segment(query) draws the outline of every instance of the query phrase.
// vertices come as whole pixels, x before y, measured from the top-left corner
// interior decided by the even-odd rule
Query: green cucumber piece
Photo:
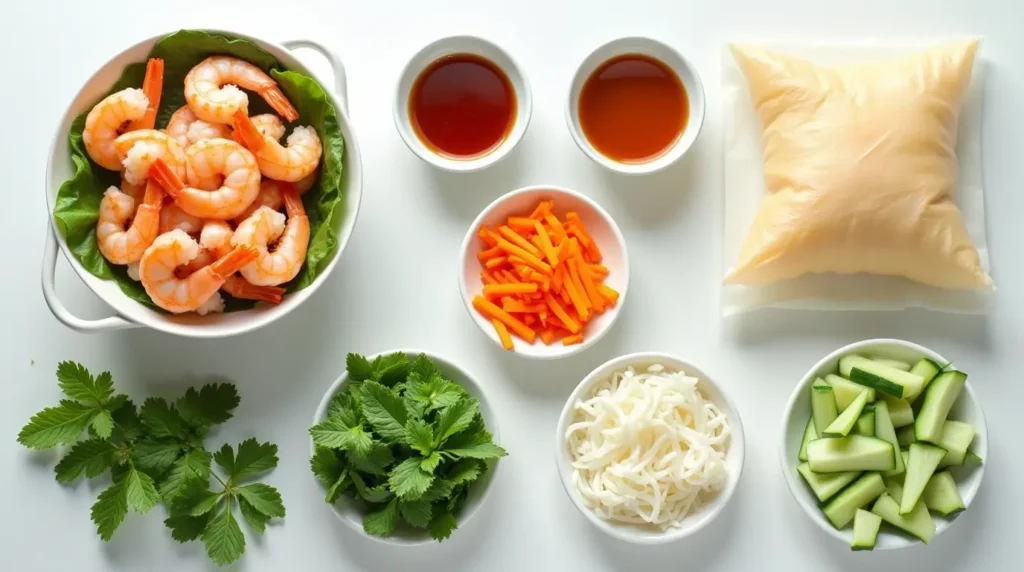
[[[882,494],[875,502],[871,511],[890,524],[907,532],[918,538],[927,544],[935,534],[936,527],[924,503],[918,503],[914,511],[908,515],[900,515],[899,510],[900,506],[894,499],[887,494]]]
[[[858,509],[855,514],[853,536],[851,544],[851,549],[855,551],[866,550],[873,550],[882,521],[881,517],[875,514],[862,509]]]
[[[900,399],[886,395],[882,395],[882,400],[886,402],[889,410],[890,419],[896,429],[914,424],[914,414],[910,402],[904,399]]]
[[[854,428],[852,433],[867,436],[874,436],[875,415],[873,406],[868,405],[860,415]]]
[[[887,492],[897,503],[901,502],[903,491],[903,476],[892,476],[883,478],[887,488]]]
[[[823,437],[843,437],[847,436],[856,424],[859,417],[868,401],[868,392],[862,391],[857,397],[825,430],[822,434]]]
[[[841,374],[854,382],[874,388],[878,391],[899,398],[909,399],[919,394],[923,386],[923,380],[921,376],[904,371],[855,355],[842,357],[839,363]]]
[[[819,378],[815,382],[812,386],[811,391],[811,404],[812,418],[814,422],[815,430],[819,435],[835,420],[838,414],[833,388],[829,385]]]
[[[904,465],[902,457],[898,453],[899,446],[895,431],[889,415],[887,403],[883,400],[875,403],[874,414],[875,412],[875,437],[887,441],[893,448],[894,452],[895,464],[885,476],[900,474],[904,471]]]
[[[968,449],[976,434],[975,428],[971,424],[953,420],[947,420],[943,425],[942,434],[937,445],[947,450],[947,454],[939,464],[939,468],[955,465],[960,465],[964,463]]]
[[[949,516],[966,509],[963,502],[954,479],[950,472],[944,471],[933,475],[926,486],[922,495],[921,500],[929,509],[943,516]]]
[[[867,400],[869,403],[875,401],[876,397],[875,390],[860,384],[855,383],[845,378],[832,374],[825,376],[825,382],[833,388],[838,411],[844,411],[862,392],[867,391],[869,395]]]
[[[910,373],[911,373],[921,376],[923,380],[922,393],[933,380],[943,368],[938,363],[926,358],[922,358],[911,368]]]
[[[957,371],[948,371],[939,374],[931,383],[923,398],[921,409],[915,421],[915,438],[919,441],[937,443],[941,437],[943,427],[949,412],[959,395],[967,380],[967,374]]]
[[[835,528],[840,529],[844,527],[854,519],[857,510],[865,506],[884,493],[886,489],[882,478],[878,472],[872,472],[863,475],[822,506],[823,512]],[[823,441],[834,441],[837,439],[829,439]]]
[[[818,438],[817,432],[815,430],[812,419],[809,419],[802,437],[798,457],[799,461],[807,461],[806,449],[808,443]]]
[[[909,448],[909,456],[906,466],[906,476],[903,487],[903,496],[900,503],[900,515],[906,515],[913,512],[929,480],[934,473],[939,463],[948,452],[940,447],[923,443],[912,443]]]
[[[820,502],[825,502],[841,490],[847,485],[855,480],[861,473],[857,471],[844,472],[840,473],[825,473],[821,474],[811,471],[808,463],[802,463],[796,467],[798,471],[810,487]]]
[[[915,441],[914,429],[913,424],[909,426],[901,427],[897,432],[897,440],[900,447],[908,447],[910,443]]]
[[[830,473],[852,471],[889,471],[896,467],[896,448],[889,442],[878,438],[855,435],[850,436],[815,440],[808,444],[807,452],[810,469],[818,473]]]
[[[972,468],[983,465],[983,461],[981,457],[970,451],[969,450],[966,454],[964,462],[963,467],[968,468]]]
[[[911,365],[903,361],[885,358],[870,358],[874,361],[880,364],[896,369],[903,371],[910,371]]]

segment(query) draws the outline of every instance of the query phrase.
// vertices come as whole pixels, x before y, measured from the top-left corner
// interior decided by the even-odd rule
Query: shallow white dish
[[[618,302],[590,321],[584,330],[586,339],[580,344],[564,346],[559,341],[548,346],[539,340],[531,345],[513,335],[515,354],[536,359],[552,359],[564,357],[585,350],[602,338],[614,324],[625,301],[629,283],[629,264],[625,241],[617,225],[606,211],[590,199],[577,192],[562,187],[538,185],[515,190],[500,197],[487,206],[474,221],[467,232],[461,247],[458,276],[460,292],[472,320],[500,348],[501,342],[491,323],[472,307],[472,298],[481,294],[484,285],[480,277],[483,267],[476,255],[483,249],[477,234],[481,226],[493,227],[505,223],[509,216],[528,216],[541,200],[555,200],[555,214],[561,217],[570,210],[577,213],[599,247],[603,257],[602,263],[610,272],[604,283],[619,292]]]
[[[950,361],[928,348],[910,342],[894,339],[873,339],[850,344],[831,353],[810,369],[797,386],[787,404],[783,421],[783,440],[780,450],[780,460],[790,492],[807,515],[825,532],[849,546],[852,540],[852,526],[839,530],[835,529],[821,511],[817,499],[797,471],[800,444],[810,413],[810,388],[815,378],[837,372],[839,359],[845,355],[854,353],[868,357],[888,358],[913,363],[922,358],[928,358],[942,365]],[[982,458],[982,465],[969,471],[962,471],[950,466],[965,507],[969,509],[981,483],[987,458],[987,430],[982,408],[968,380],[947,418],[965,422],[974,426],[977,432],[970,449]],[[919,540],[893,531],[892,527],[885,526],[877,537],[875,550],[895,549],[922,544]],[[958,520],[932,517],[936,524],[936,533],[931,542]]]
[[[624,174],[649,174],[663,169],[674,163],[690,149],[701,132],[705,115],[705,95],[702,83],[695,67],[676,50],[658,40],[642,37],[627,37],[614,40],[595,49],[578,67],[570,85],[565,111],[566,120],[569,131],[577,145],[590,159],[612,171]],[[688,121],[682,133],[668,150],[652,160],[641,163],[623,163],[610,159],[595,149],[583,132],[579,116],[579,99],[583,86],[596,69],[612,58],[629,54],[645,55],[660,61],[673,71],[683,84],[688,101]]]
[[[594,526],[611,536],[627,542],[646,545],[668,543],[694,534],[705,527],[718,516],[732,497],[742,475],[745,453],[744,433],[741,418],[735,405],[715,382],[702,371],[690,363],[671,355],[653,352],[630,354],[613,359],[601,365],[584,378],[569,397],[560,415],[555,433],[556,465],[561,482],[572,503]],[[573,468],[565,436],[575,410],[575,403],[589,393],[597,383],[616,371],[632,366],[639,372],[654,364],[663,364],[668,371],[682,371],[699,380],[699,389],[704,397],[715,404],[727,417],[732,431],[725,458],[728,475],[727,483],[717,496],[687,517],[680,527],[663,531],[654,527],[650,528],[611,522],[601,519],[588,507],[572,482]]]
[[[308,40],[297,40],[278,44],[236,32],[217,30],[203,30],[212,33],[247,39],[269,52],[286,68],[300,72],[314,79],[323,87],[336,111],[345,146],[343,160],[341,221],[336,229],[338,244],[327,266],[312,284],[299,291],[287,294],[279,305],[261,304],[249,310],[203,316],[192,313],[177,315],[157,311],[133,300],[123,293],[116,282],[94,276],[70,253],[66,240],[55,228],[52,214],[59,187],[73,175],[67,134],[75,117],[87,110],[106,94],[129,64],[145,61],[154,44],[168,34],[154,36],[126,49],[99,68],[76,95],[56,129],[46,168],[46,208],[50,227],[47,233],[42,280],[44,299],[55,317],[67,326],[80,332],[98,332],[145,326],[168,333],[191,338],[217,338],[238,335],[266,326],[292,311],[313,295],[326,281],[335,267],[353,231],[361,201],[362,175],[360,150],[347,112],[345,71],[340,59],[328,48]],[[71,266],[85,284],[114,311],[114,316],[96,320],[76,317],[67,310],[57,296],[54,279],[58,247]],[[299,61],[290,49],[307,48],[320,52],[330,63],[334,76],[334,89]]]
[[[487,429],[492,434],[494,443],[500,444],[499,430],[495,413],[481,385],[467,372],[446,358],[426,351],[410,349],[398,349],[367,356],[370,361],[381,355],[403,353],[412,359],[424,353],[445,377],[463,388],[473,397],[479,401],[479,410]],[[425,531],[399,527],[393,536],[387,538],[365,534],[362,523],[363,513],[356,502],[343,495],[337,502],[329,506],[342,523],[361,535],[384,544],[399,546],[411,546],[434,543],[434,539]],[[456,516],[458,527],[453,534],[459,534],[487,499],[501,460],[489,462],[489,469],[471,488],[461,512]],[[314,415],[312,426],[326,420],[331,398],[350,383],[347,369],[330,387],[324,395]],[[314,455],[316,446],[310,438],[310,455]],[[316,481],[316,486],[322,490],[322,484]]]
[[[454,172],[472,172],[488,167],[500,161],[509,154],[522,138],[529,124],[532,113],[532,96],[529,82],[512,56],[496,44],[475,36],[452,36],[437,40],[423,48],[412,57],[403,70],[394,94],[393,115],[395,125],[401,137],[410,150],[427,163],[443,170]],[[417,78],[431,64],[441,58],[455,54],[472,54],[487,59],[503,71],[511,83],[516,95],[516,114],[513,127],[504,140],[493,149],[478,157],[463,159],[445,157],[428,148],[414,131],[409,112],[409,98]]]

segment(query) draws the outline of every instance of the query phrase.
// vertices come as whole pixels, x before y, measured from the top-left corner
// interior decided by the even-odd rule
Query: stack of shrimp
[[[253,64],[233,57],[211,56],[190,70],[183,83],[186,105],[176,111],[162,131],[155,126],[163,85],[163,60],[149,59],[142,88],[128,88],[106,97],[89,112],[83,134],[86,151],[98,166],[121,173],[121,187],[111,186],[101,200],[96,233],[98,248],[109,263],[128,266],[128,275],[141,282],[153,303],[173,313],[224,311],[221,290],[237,298],[279,303],[285,291],[281,286],[296,276],[304,263],[311,231],[300,195],[314,185],[323,148],[317,132],[312,127],[296,126],[282,146],[286,122],[296,121],[298,113],[273,79]],[[260,95],[276,113],[248,117],[248,96],[240,87]]]

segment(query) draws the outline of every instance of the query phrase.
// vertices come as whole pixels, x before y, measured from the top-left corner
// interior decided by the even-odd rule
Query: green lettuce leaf
[[[250,41],[194,30],[183,30],[164,37],[154,45],[149,57],[163,58],[165,62],[164,85],[157,121],[158,129],[166,125],[172,113],[184,104],[183,81],[188,71],[206,57],[217,54],[231,55],[255,64],[273,77],[299,113],[299,118],[291,126],[310,125],[319,133],[324,148],[319,178],[315,186],[302,196],[310,223],[310,241],[305,264],[297,276],[286,286],[292,292],[310,285],[325,269],[338,245],[337,231],[345,214],[342,210],[342,179],[344,144],[336,110],[324,90],[312,79],[297,72],[286,70],[275,57]],[[82,138],[87,112],[74,119],[69,131],[69,149],[75,173],[59,188],[53,214],[57,230],[65,238],[72,253],[90,273],[100,278],[117,282],[122,291],[132,299],[155,308],[142,286],[127,276],[126,267],[110,265],[98,250],[95,233],[100,201],[108,186],[120,184],[119,174],[99,167],[88,158]],[[140,87],[145,73],[145,61],[128,65],[107,94],[129,87]],[[250,114],[266,113],[270,109],[258,95],[249,93]],[[250,308],[254,303],[227,297],[226,311]]]

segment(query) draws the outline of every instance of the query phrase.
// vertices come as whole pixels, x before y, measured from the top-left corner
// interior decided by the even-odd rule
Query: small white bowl
[[[597,48],[580,64],[571,82],[565,111],[567,124],[571,135],[579,148],[592,160],[614,172],[633,175],[654,173],[674,163],[688,151],[696,140],[702,128],[705,115],[705,95],[702,83],[695,67],[673,48],[656,40],[643,37],[628,37],[614,40]],[[623,163],[610,159],[596,150],[583,132],[579,116],[579,98],[584,84],[599,67],[610,59],[629,54],[646,55],[662,62],[677,75],[685,89],[689,107],[689,117],[682,133],[668,150],[650,161],[639,163]]]
[[[705,527],[718,516],[732,497],[742,474],[745,454],[745,443],[742,423],[738,410],[722,389],[697,367],[686,361],[671,355],[652,352],[630,354],[610,360],[594,370],[583,379],[570,396],[561,413],[555,434],[556,464],[561,482],[573,505],[596,527],[611,536],[627,542],[646,545],[661,544],[678,540],[696,533]],[[680,527],[663,531],[657,528],[616,523],[600,519],[586,504],[572,481],[573,467],[565,436],[574,414],[576,402],[589,395],[595,385],[615,372],[631,366],[638,372],[646,371],[649,365],[662,364],[668,371],[680,371],[697,378],[702,395],[716,405],[727,417],[732,431],[725,460],[729,475],[727,483],[717,496],[687,517]]]
[[[600,248],[603,258],[602,263],[610,271],[604,283],[619,293],[617,303],[590,321],[584,330],[585,340],[579,344],[564,346],[559,341],[548,346],[538,339],[532,345],[513,335],[515,354],[534,359],[553,359],[565,357],[587,349],[603,337],[615,322],[625,301],[629,283],[629,264],[625,241],[617,225],[606,211],[593,201],[577,192],[557,186],[538,185],[518,189],[498,198],[485,208],[472,224],[467,232],[461,247],[459,270],[459,288],[467,310],[478,327],[500,348],[501,342],[490,321],[481,315],[472,305],[472,298],[481,294],[484,285],[480,277],[483,267],[477,258],[482,246],[477,234],[481,226],[493,227],[505,223],[509,216],[528,216],[541,200],[555,200],[555,214],[561,216],[570,211],[577,213]]]
[[[914,363],[921,358],[928,358],[940,364],[949,363],[947,359],[928,348],[906,341],[894,339],[873,339],[850,344],[831,353],[810,369],[797,386],[787,404],[783,421],[783,440],[780,450],[780,459],[785,477],[791,493],[803,510],[826,533],[849,546],[852,539],[852,526],[839,530],[835,529],[822,513],[817,499],[796,470],[802,436],[810,415],[810,388],[816,378],[837,372],[839,358],[853,353]],[[983,459],[982,465],[967,472],[953,471],[961,498],[968,509],[980,486],[987,461],[987,430],[982,407],[968,381],[950,412],[949,418],[971,424],[978,430],[970,449]],[[917,539],[883,530],[877,537],[875,550],[897,549],[921,544]],[[936,538],[954,523],[955,519],[936,518]]]
[[[529,82],[514,59],[505,50],[493,43],[475,36],[453,36],[440,39],[428,45],[415,54],[406,65],[400,77],[396,90],[393,109],[394,122],[401,137],[410,150],[426,162],[440,169],[452,172],[472,172],[491,166],[507,156],[522,138],[529,124],[532,113],[532,97]],[[482,57],[493,63],[505,73],[515,92],[517,109],[513,127],[505,139],[495,148],[481,156],[465,159],[456,159],[440,155],[426,146],[415,132],[409,114],[409,100],[415,81],[426,68],[439,59],[454,54],[471,54]]]
[[[366,357],[371,361],[382,354],[405,353],[411,360],[424,353],[445,377],[463,388],[473,397],[479,401],[479,411],[496,444],[500,441],[497,420],[493,409],[481,385],[467,372],[449,360],[433,353],[410,349],[405,350],[399,349]],[[384,544],[395,546],[413,546],[434,543],[434,539],[425,531],[399,527],[391,537],[382,537],[365,534],[362,523],[363,512],[357,503],[347,496],[343,496],[330,507],[341,522],[361,535]],[[500,463],[496,460],[489,463],[489,470],[472,486],[464,506],[456,518],[458,526],[456,533],[465,527],[487,499]],[[330,400],[350,382],[346,370],[330,387],[324,395],[313,418],[313,426],[326,420]],[[310,439],[310,455],[315,454],[316,445]],[[316,481],[318,488],[323,489],[321,482]]]

